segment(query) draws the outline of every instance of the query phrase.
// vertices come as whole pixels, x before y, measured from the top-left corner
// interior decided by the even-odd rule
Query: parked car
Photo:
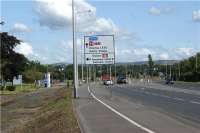
[[[126,84],[127,82],[126,77],[121,76],[117,78],[117,83],[120,84]]]
[[[174,81],[171,79],[166,79],[165,84],[174,84]]]
[[[111,80],[106,80],[102,83],[104,83],[104,85],[113,85],[113,81]]]

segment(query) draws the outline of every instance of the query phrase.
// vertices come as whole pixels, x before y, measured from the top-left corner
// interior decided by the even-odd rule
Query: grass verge
[[[22,92],[28,92],[35,91],[37,88],[33,85],[35,84],[24,84],[22,85],[16,85],[16,90],[15,91],[3,90],[0,91],[0,95],[4,95],[15,94]]]
[[[7,95],[13,99],[9,102],[5,102],[4,104],[1,104],[2,109],[1,114],[1,126],[2,132],[8,133],[12,132],[13,133],[46,133],[44,132],[51,133],[81,133],[76,119],[73,110],[71,89],[63,85],[62,86],[58,85],[48,89],[40,89],[34,92],[25,93],[21,95]]]

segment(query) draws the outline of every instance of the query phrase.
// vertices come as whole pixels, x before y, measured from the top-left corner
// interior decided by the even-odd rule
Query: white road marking
[[[161,96],[160,95],[155,93],[151,93],[151,95],[157,96]]]
[[[168,98],[170,99],[171,97],[164,95],[160,95],[161,97]]]
[[[152,93],[146,92],[142,92],[146,94],[150,94]]]
[[[182,101],[186,101],[184,99],[180,98],[172,98],[175,100]]]
[[[173,100],[180,101],[184,102],[188,100],[186,100],[181,98],[176,97],[172,97],[164,95],[157,94],[155,93],[151,93],[146,91],[134,90],[136,92],[147,94],[154,96],[159,96],[165,98],[172,99]],[[188,101],[191,103],[200,105],[200,102],[194,101]],[[143,90],[143,88],[139,88],[142,90]]]
[[[190,101],[191,103],[198,104],[200,105],[200,102],[194,101]]]
[[[89,86],[88,87],[88,91],[94,99],[101,103],[102,104],[115,113],[121,117],[128,121],[132,124],[149,133],[155,133],[155,132],[147,128],[132,120],[123,114],[119,112],[115,109],[110,106],[99,99],[90,91]]]

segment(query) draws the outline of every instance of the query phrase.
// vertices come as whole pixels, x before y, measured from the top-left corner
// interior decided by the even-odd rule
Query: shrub
[[[4,90],[4,86],[0,86],[0,89],[1,91]]]
[[[16,89],[16,87],[14,86],[6,86],[6,90],[13,91],[17,90]]]
[[[187,73],[183,73],[181,76],[180,80],[185,81],[193,82],[197,82],[200,81],[200,73],[198,72],[185,72]]]

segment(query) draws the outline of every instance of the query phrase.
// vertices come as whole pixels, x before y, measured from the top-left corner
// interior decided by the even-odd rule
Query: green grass
[[[33,85],[35,84],[24,84],[20,85],[16,85],[16,90],[15,91],[11,91],[7,90],[0,91],[0,94],[4,94],[7,95],[12,94],[16,94],[22,92],[28,92],[35,91],[37,88]]]
[[[27,132],[33,132],[31,131],[38,132],[44,132],[42,131],[51,132],[59,132],[80,133],[80,130],[77,123],[76,119],[74,115],[72,104],[72,99],[71,95],[72,95],[71,89],[60,89],[58,94],[56,94],[60,96],[54,99],[53,98],[46,104],[41,107],[39,111],[34,114],[34,119],[28,123],[25,127],[24,131]],[[52,130],[52,125],[54,125],[53,129]]]

